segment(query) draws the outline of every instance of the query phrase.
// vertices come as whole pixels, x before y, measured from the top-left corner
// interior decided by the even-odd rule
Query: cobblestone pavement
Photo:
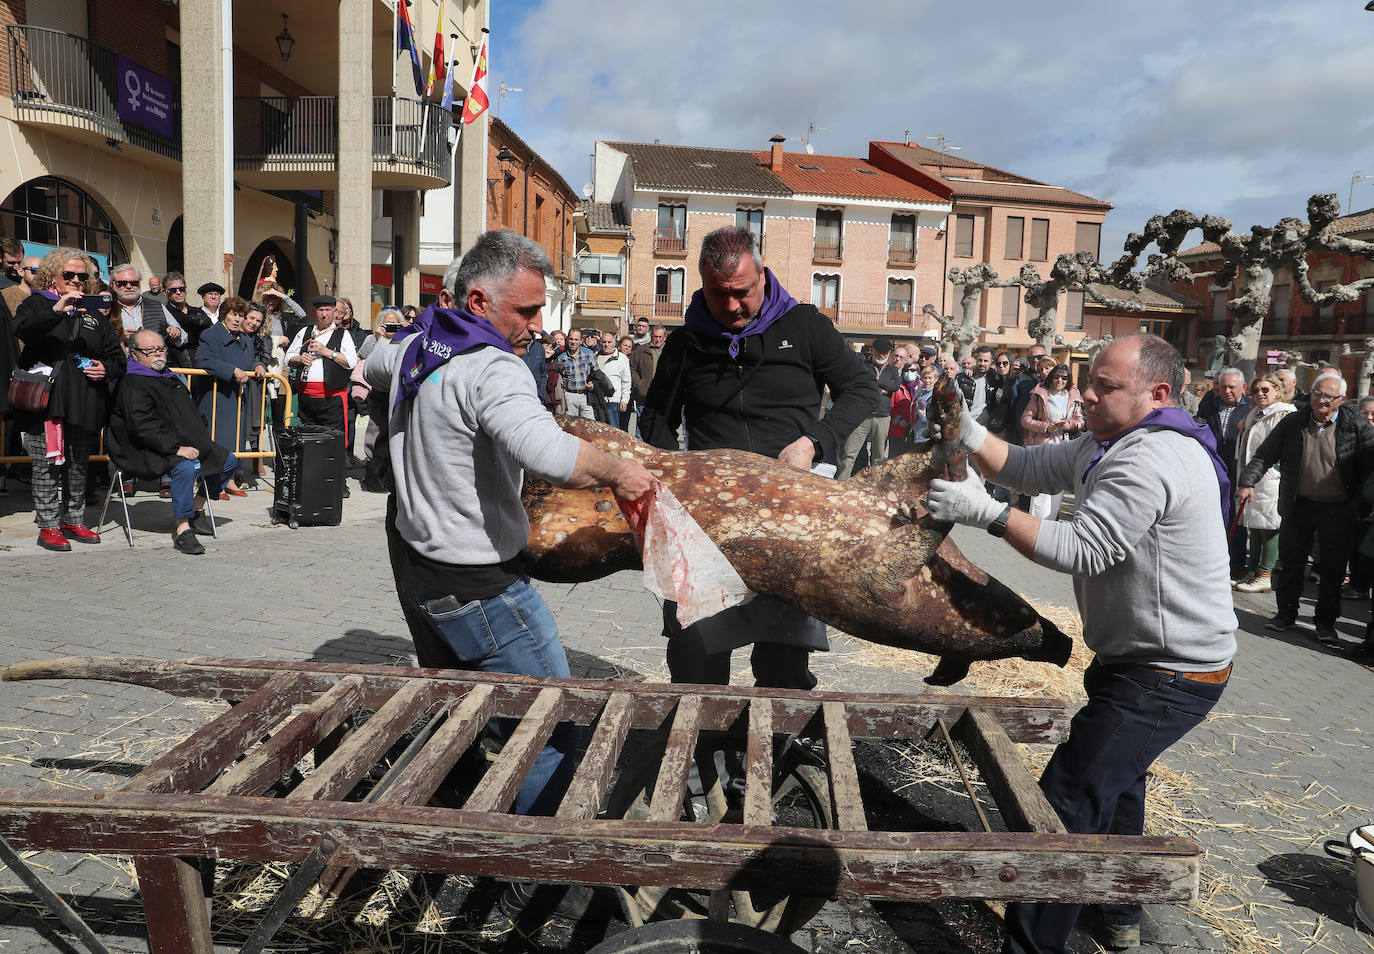
[[[1312,641],[1310,630],[1270,634],[1260,625],[1273,611],[1272,597],[1238,600],[1240,650],[1232,682],[1214,717],[1162,758],[1155,789],[1167,795],[1165,829],[1188,832],[1205,850],[1201,906],[1154,906],[1146,916],[1144,952],[1232,952],[1374,951],[1374,943],[1352,914],[1354,883],[1348,865],[1325,857],[1320,842],[1373,819],[1367,730],[1374,714],[1371,672]],[[345,524],[337,528],[276,529],[265,519],[269,495],[258,492],[220,505],[221,536],[203,557],[187,557],[171,550],[169,503],[143,493],[134,498],[135,549],[108,527],[104,543],[62,555],[36,549],[28,503],[21,494],[0,499],[0,573],[4,573],[10,624],[0,643],[0,664],[61,655],[227,656],[371,662],[411,660],[410,644],[392,591],[380,523],[382,498],[362,493],[354,481]],[[116,786],[183,734],[220,711],[216,706],[175,701],[156,691],[96,682],[31,682],[0,687],[0,787]],[[575,674],[608,678],[664,678],[658,603],[629,572],[593,584],[539,586],[559,620]],[[143,950],[137,894],[116,859],[41,853],[32,858],[52,885],[75,900],[115,951]],[[928,905],[831,904],[792,940],[813,952],[923,950],[906,942],[946,916]],[[867,664],[861,641],[839,636],[831,653],[817,656],[814,667],[826,688],[925,693],[921,672]],[[0,870],[0,954],[78,950],[57,931],[11,874]],[[1067,579],[1029,564],[998,541],[960,530],[959,542],[975,562],[1025,594],[1066,606],[1073,602]],[[1350,649],[1363,629],[1368,606],[1349,603],[1341,627]],[[470,938],[455,950],[517,950],[508,946],[476,947]],[[1075,951],[1098,950],[1085,934],[1075,939]],[[403,941],[394,950],[422,948]]]

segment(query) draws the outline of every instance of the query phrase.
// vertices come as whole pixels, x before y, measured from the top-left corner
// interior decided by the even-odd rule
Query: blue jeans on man
[[[1107,666],[1094,661],[1085,672],[1084,684],[1089,700],[1072,719],[1069,738],[1056,749],[1040,780],[1040,786],[1070,833],[1139,835],[1143,832],[1146,771],[1162,752],[1205,719],[1222,694],[1226,684],[1201,682],[1142,666]],[[1007,906],[1005,954],[1068,954],[1067,942],[1083,906],[1073,903],[1014,903]],[[1118,926],[1138,925],[1143,915],[1140,905],[1102,903],[1097,907],[1105,923]]]
[[[402,580],[397,585],[407,620],[421,620],[433,630],[465,667],[488,672],[569,678],[570,672],[552,613],[527,580],[518,581],[493,598],[462,603],[450,595],[433,598],[415,592]],[[540,752],[515,798],[514,812],[526,815],[554,815],[576,768],[574,754],[579,741],[579,730],[572,723],[560,723]],[[489,721],[488,734],[504,744],[518,723],[515,719],[499,718]]]
[[[194,499],[196,482],[201,472],[201,461],[183,459],[169,472],[170,488],[174,519],[178,521],[191,519],[195,514]],[[209,495],[217,499],[229,479],[237,470],[239,461],[231,452],[228,456],[222,473],[205,474],[206,490]]]
[[[606,418],[606,423],[615,428],[621,428],[621,411],[618,403],[608,400],[604,406]]]

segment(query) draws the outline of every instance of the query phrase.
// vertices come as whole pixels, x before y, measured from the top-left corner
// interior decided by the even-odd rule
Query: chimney
[[[782,167],[783,157],[783,145],[787,140],[780,134],[770,138],[771,147],[769,167],[771,171],[780,171]]]

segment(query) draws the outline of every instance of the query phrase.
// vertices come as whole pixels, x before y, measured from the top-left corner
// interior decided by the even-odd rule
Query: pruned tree
[[[999,335],[1004,333],[1002,329],[987,329],[979,327],[975,324],[970,328],[964,319],[958,319],[949,315],[940,315],[932,304],[927,304],[922,307],[922,314],[927,315],[940,325],[938,341],[940,349],[960,358],[966,353],[971,354],[974,342],[983,335]]]
[[[957,350],[952,353],[957,359],[972,354],[973,345],[982,335],[1003,333],[1001,329],[985,329],[978,325],[978,307],[985,289],[996,287],[1011,287],[1019,284],[1018,280],[1000,280],[995,270],[986,263],[978,263],[965,268],[951,267],[947,274],[948,281],[961,290],[960,302],[963,318],[953,330],[945,327],[945,317],[935,316],[942,324],[942,342],[947,334]]]
[[[1333,224],[1339,216],[1339,201],[1334,194],[1312,195],[1307,204],[1308,222],[1287,216],[1271,227],[1253,226],[1248,236],[1234,232],[1228,219],[1216,216],[1200,216],[1184,209],[1149,219],[1142,233],[1132,233],[1126,238],[1124,254],[1110,267],[1108,283],[1127,290],[1138,290],[1142,282],[1158,274],[1169,281],[1193,281],[1210,278],[1215,286],[1227,286],[1238,280],[1240,294],[1226,305],[1236,321],[1227,347],[1237,355],[1236,363],[1247,376],[1254,374],[1264,322],[1271,307],[1271,294],[1276,271],[1288,268],[1303,299],[1318,307],[1357,300],[1364,291],[1374,286],[1374,277],[1361,279],[1319,292],[1308,279],[1308,255],[1323,250],[1347,254],[1374,262],[1374,243],[1339,236]],[[1177,255],[1191,231],[1200,230],[1204,241],[1217,244],[1223,264],[1213,272],[1194,272]],[[1134,271],[1142,252],[1153,243],[1158,248],[1141,271]]]
[[[1055,341],[1059,346],[1071,346],[1076,350],[1086,352],[1090,365],[1100,351],[1115,340],[1115,335],[1108,334],[1100,337],[1085,337],[1072,344],[1065,339],[1061,335],[1057,335]]]

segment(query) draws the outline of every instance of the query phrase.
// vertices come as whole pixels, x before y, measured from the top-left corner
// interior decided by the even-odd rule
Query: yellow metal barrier
[[[286,400],[283,421],[288,422],[292,419],[293,407],[293,396],[289,382],[283,374],[270,372],[263,378],[258,403],[259,434],[272,430],[268,409],[267,384],[269,380],[277,381]],[[212,407],[212,418],[208,425],[212,435],[215,431],[215,421],[218,409],[219,381],[204,369],[171,368],[170,370],[182,377],[183,383],[190,389],[189,378],[199,376],[211,377],[216,400]],[[231,450],[239,459],[271,458],[275,456],[275,451],[255,451],[235,447]],[[245,389],[241,389],[235,400],[235,435],[240,434],[243,418]],[[102,462],[110,460],[103,447],[104,431],[102,427],[96,452],[89,456],[88,460]],[[32,458],[27,455],[0,455],[0,464],[19,463],[32,463]],[[7,447],[9,421],[0,421],[0,452]]]

